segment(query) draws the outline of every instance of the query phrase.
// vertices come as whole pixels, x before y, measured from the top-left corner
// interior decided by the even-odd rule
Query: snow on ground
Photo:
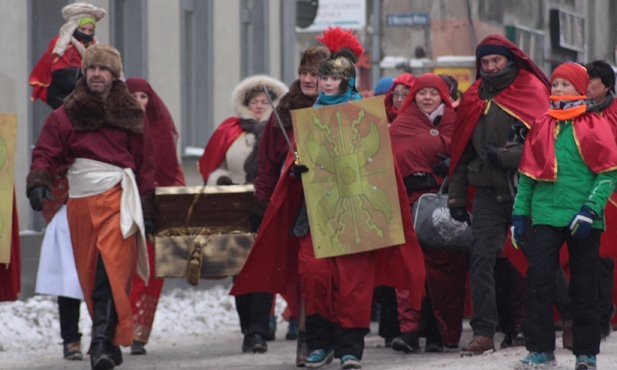
[[[190,342],[193,337],[196,343],[203,339],[203,333],[217,333],[213,340],[223,341],[227,340],[239,347],[239,325],[233,297],[228,295],[228,288],[219,285],[207,290],[181,289],[170,290],[161,296],[150,342],[153,352],[161,352],[178,344]],[[38,357],[59,358],[61,352],[56,298],[43,296],[37,296],[24,301],[0,303],[0,368],[11,368],[10,364],[23,364],[24,357]],[[366,339],[366,368],[391,369],[409,369],[426,368],[446,370],[453,369],[511,369],[526,353],[524,348],[512,348],[473,358],[462,358],[456,353],[404,355],[383,348],[383,339],[375,335],[376,329]],[[617,331],[602,343],[598,369],[617,369]],[[272,357],[278,352],[280,359],[271,357],[242,357],[249,361],[257,359],[267,362],[275,360],[284,363],[289,363],[289,351],[293,345],[285,341],[272,342]],[[574,369],[574,355],[561,348],[561,340],[558,336],[556,356],[559,362],[559,369]],[[84,303],[82,305],[80,325],[85,349],[89,341],[91,322]],[[285,304],[279,297],[276,304],[279,333],[284,333],[286,326],[281,317]],[[461,344],[468,342],[471,332],[466,320]],[[495,338],[497,345],[502,339],[498,333]],[[258,368],[268,368],[267,364]],[[276,349],[283,346],[284,350]]]

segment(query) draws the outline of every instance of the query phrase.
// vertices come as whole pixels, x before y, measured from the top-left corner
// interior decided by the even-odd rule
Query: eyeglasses
[[[404,93],[394,92],[392,93],[393,99],[401,98],[404,99],[407,97],[408,93]]]

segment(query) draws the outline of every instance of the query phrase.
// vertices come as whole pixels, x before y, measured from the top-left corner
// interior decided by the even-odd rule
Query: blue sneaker
[[[305,363],[305,367],[310,368],[319,368],[332,362],[334,357],[334,352],[333,348],[328,348],[326,349],[320,349],[314,350],[310,353],[306,359]]]
[[[575,370],[589,370],[589,369],[593,370],[597,369],[596,362],[596,356],[588,356],[582,355],[584,356],[576,356],[576,359]]]
[[[360,360],[355,356],[351,355],[345,355],[341,357],[341,369],[358,369],[362,368]]]
[[[519,361],[523,364],[517,369],[547,369],[554,368],[557,364],[555,357],[553,352],[531,352],[525,357]]]
[[[296,340],[298,336],[299,332],[298,326],[297,323],[297,319],[293,318],[289,318],[288,330],[285,339],[288,340]]]

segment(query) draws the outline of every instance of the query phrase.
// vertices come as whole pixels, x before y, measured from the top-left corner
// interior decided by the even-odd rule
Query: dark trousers
[[[613,282],[614,262],[614,258],[601,258],[600,260],[598,272],[598,295],[600,314],[600,325],[604,328],[610,328],[610,322],[614,307],[613,306]]]
[[[497,306],[499,327],[502,333],[514,336],[522,331],[526,293],[526,286],[525,279],[521,273],[517,270],[507,258],[497,258],[495,268],[496,302]]]
[[[318,314],[306,316],[306,341],[308,346],[311,351],[319,349],[334,348],[334,357],[340,358],[346,355],[352,355],[360,359],[362,358],[364,346],[364,337],[368,330],[365,328],[344,328],[327,320]]]
[[[399,336],[400,332],[398,318],[398,312],[395,288],[384,286],[380,286],[376,288],[377,297],[377,301],[379,305],[379,336],[387,339],[391,339]]]
[[[235,296],[236,308],[239,316],[241,329],[244,334],[259,334],[263,336],[267,336],[269,331],[269,320],[274,297],[272,293],[257,292]]]
[[[555,350],[555,333],[553,325],[553,301],[555,290],[555,274],[559,265],[559,252],[564,241],[568,244],[571,276],[569,290],[572,303],[573,335],[573,355],[595,355],[599,353],[600,338],[599,321],[599,313],[597,297],[597,275],[599,259],[599,245],[601,230],[592,229],[586,238],[572,238],[569,228],[559,228],[543,225],[538,225],[533,228],[530,243],[524,247],[524,251],[529,264],[527,275],[527,297],[524,329],[527,350],[531,352],[551,352]]]
[[[57,300],[58,304],[60,327],[60,333],[64,344],[80,341],[81,337],[81,333],[79,331],[80,310],[81,300],[62,296],[58,296]]]
[[[554,304],[561,317],[562,321],[572,321],[571,307],[572,303],[569,294],[569,283],[566,275],[561,265],[559,265],[555,277],[555,287]]]
[[[493,337],[498,323],[498,317],[496,301],[494,269],[496,260],[503,248],[509,227],[510,227],[513,202],[509,201],[499,202],[496,198],[496,193],[492,190],[478,188],[475,194],[472,218],[473,243],[470,252],[470,274],[471,296],[474,310],[474,314],[470,324],[473,330],[474,335],[481,336]]]

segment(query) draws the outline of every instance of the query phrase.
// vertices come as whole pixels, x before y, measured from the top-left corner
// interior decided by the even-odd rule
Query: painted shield
[[[317,258],[345,255],[372,250],[404,243],[404,239],[392,152],[383,98],[378,97],[358,101],[324,107],[296,110],[292,112],[295,139],[300,163],[308,167],[309,171],[302,175],[302,179],[314,251]]]
[[[10,263],[11,251],[12,225],[13,218],[14,164],[17,124],[16,115],[12,114],[4,114],[0,113],[0,263]]]

